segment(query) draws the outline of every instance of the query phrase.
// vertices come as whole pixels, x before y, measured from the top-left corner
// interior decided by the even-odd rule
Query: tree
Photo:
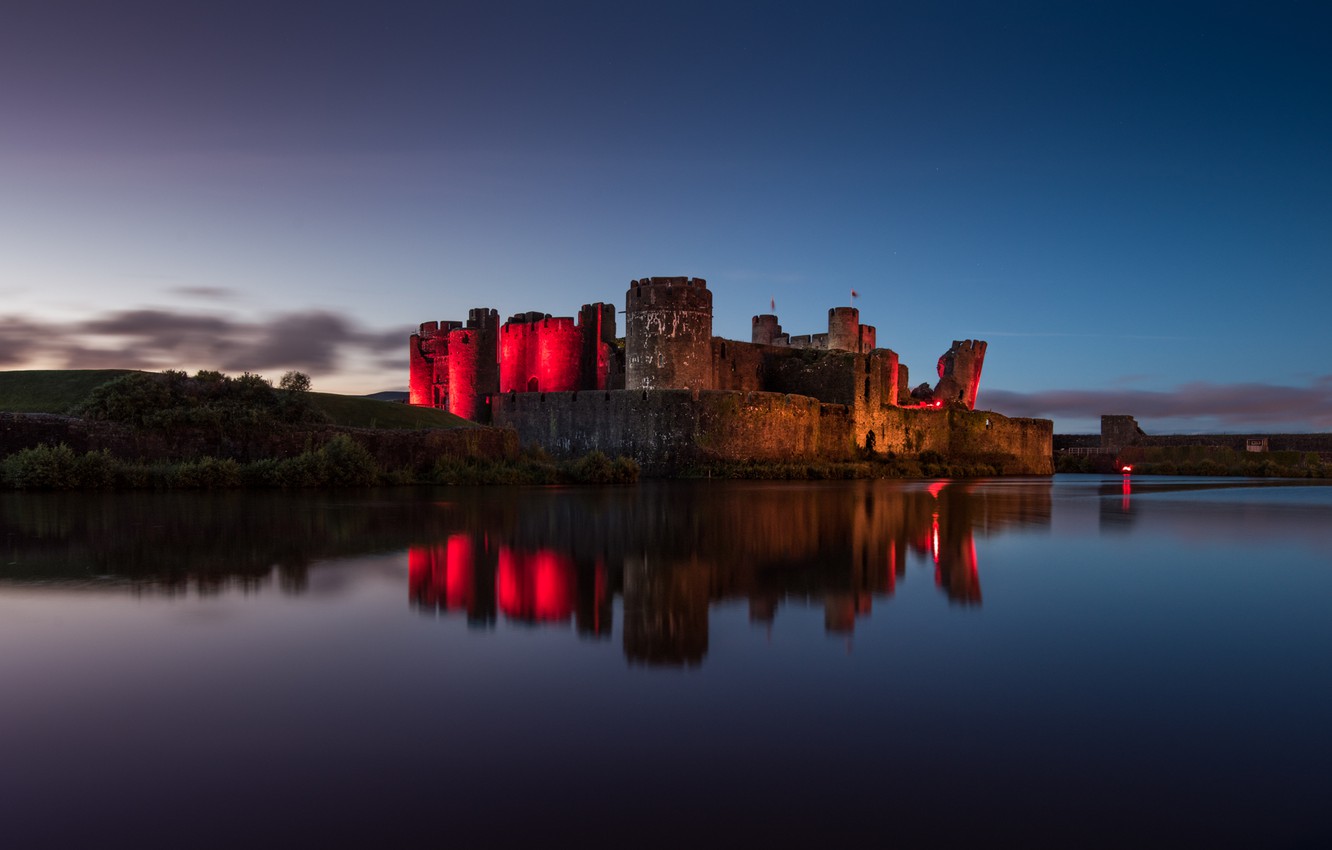
[[[302,372],[292,370],[285,373],[281,378],[279,382],[279,389],[289,392],[296,393],[304,393],[310,391],[312,385],[310,377],[306,374]]]

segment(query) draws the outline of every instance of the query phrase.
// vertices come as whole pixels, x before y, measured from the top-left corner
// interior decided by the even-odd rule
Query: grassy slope
[[[97,386],[133,370],[38,370],[34,371],[0,371],[0,412],[67,413],[70,408],[81,401]]]
[[[97,386],[132,370],[42,370],[38,371],[0,371],[0,412],[66,413],[85,398]],[[446,428],[465,426],[473,424],[444,411],[358,397],[324,393],[311,393],[315,404],[326,413],[334,424],[355,427],[394,429]]]
[[[445,428],[469,426],[473,423],[442,410],[352,396],[314,392],[312,397],[317,407],[324,411],[335,424],[352,427],[395,429]]]

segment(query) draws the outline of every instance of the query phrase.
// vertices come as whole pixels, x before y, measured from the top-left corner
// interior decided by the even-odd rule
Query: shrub
[[[19,489],[68,489],[80,486],[77,479],[78,457],[70,447],[62,443],[55,446],[43,445],[19,451],[6,458],[3,464],[3,478],[5,485]]]
[[[317,451],[323,455],[328,483],[337,486],[372,486],[378,483],[380,476],[380,469],[373,456],[365,447],[348,436],[344,434],[336,437]]]
[[[176,487],[202,489],[211,489],[232,488],[240,486],[242,482],[241,467],[236,461],[229,459],[219,459],[211,457],[203,457],[196,460],[184,462],[175,466],[172,470],[170,483]]]

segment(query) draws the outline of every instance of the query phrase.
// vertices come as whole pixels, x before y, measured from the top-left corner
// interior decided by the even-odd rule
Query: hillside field
[[[0,371],[0,412],[66,414],[85,399],[94,388],[121,375],[129,374],[132,370],[27,370],[23,371]],[[450,428],[469,426],[473,424],[444,411],[362,397],[312,391],[311,397],[317,407],[328,416],[332,424],[350,427],[392,429]]]

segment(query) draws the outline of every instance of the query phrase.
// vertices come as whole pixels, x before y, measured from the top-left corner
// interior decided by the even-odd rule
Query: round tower
[[[670,277],[655,277],[632,282],[626,297],[626,389],[711,389],[712,295],[702,278]]]
[[[829,309],[828,324],[827,348],[831,350],[859,351],[859,310],[854,307],[836,307]]]
[[[528,363],[528,353],[529,339],[532,325],[525,321],[515,321],[521,317],[515,316],[502,326],[499,333],[499,356],[500,392],[526,391],[529,374]]]
[[[499,327],[497,311],[490,309],[479,308],[470,310],[466,327],[450,330],[448,337],[448,408],[451,413],[476,422],[487,423],[491,420],[487,397],[498,392],[499,382],[498,343]]]
[[[482,421],[484,402],[478,390],[480,385],[480,374],[483,370],[484,347],[476,329],[460,328],[450,332],[448,341],[450,353],[448,361],[448,409],[450,413],[472,421]]]
[[[763,314],[752,317],[752,331],[751,340],[753,344],[772,345],[782,332],[777,315]]]
[[[564,392],[579,390],[579,375],[582,350],[582,331],[576,326],[573,317],[545,318],[537,327],[536,342],[538,347],[537,390],[544,392]]]

